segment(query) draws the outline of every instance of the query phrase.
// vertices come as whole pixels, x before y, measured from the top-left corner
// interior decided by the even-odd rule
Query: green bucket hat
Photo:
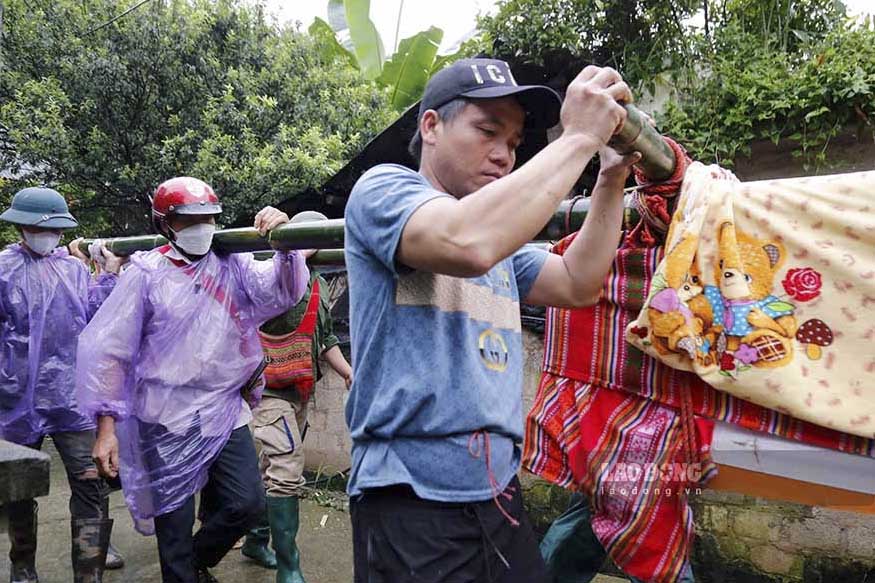
[[[38,187],[30,187],[18,191],[13,198],[10,208],[0,215],[0,220],[20,225],[54,229],[65,229],[77,227],[79,222],[70,214],[68,206],[62,195],[53,189]]]

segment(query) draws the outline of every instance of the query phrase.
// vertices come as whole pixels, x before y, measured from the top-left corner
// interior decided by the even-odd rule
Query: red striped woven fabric
[[[700,458],[696,461],[701,485],[714,473],[709,454],[714,420],[726,421],[742,427],[845,452],[875,457],[875,442],[816,426],[716,391],[692,373],[672,369],[647,356],[624,341],[624,330],[640,311],[652,275],[662,256],[662,247],[620,249],[597,305],[587,309],[548,309],[543,372],[536,400],[527,420],[523,464],[529,471],[561,486],[581,491],[591,498],[594,508],[593,528],[613,560],[629,574],[650,582],[674,582],[688,559],[693,537],[692,516],[684,490],[690,483],[673,475],[631,476],[627,468],[663,468],[690,461],[683,448],[680,412],[684,391],[690,391],[695,418],[695,446]],[[562,254],[571,240],[569,236],[555,247],[554,252]]]

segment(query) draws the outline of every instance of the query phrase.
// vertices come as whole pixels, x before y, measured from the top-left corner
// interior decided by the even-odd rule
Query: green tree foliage
[[[259,6],[238,0],[153,0],[107,26],[98,26],[136,3],[110,0],[4,0],[3,69],[0,73],[0,161],[8,174],[25,178],[6,180],[1,186],[6,194],[25,185],[40,182],[54,185],[72,200],[74,213],[85,219],[87,235],[141,233],[147,229],[148,196],[159,182],[173,175],[192,174],[216,186],[228,212],[222,220],[228,225],[243,222],[260,206],[277,203],[326,180],[392,119],[385,90],[363,80],[349,63],[325,50],[325,40],[271,24]]]
[[[692,82],[679,85],[675,99],[670,102],[662,121],[665,129],[680,140],[698,159],[730,165],[738,155],[749,154],[751,143],[758,140],[789,140],[794,147],[794,154],[803,157],[806,165],[817,167],[827,163],[826,149],[832,139],[851,124],[872,133],[875,113],[875,31],[870,20],[852,22],[847,19],[845,5],[834,0],[726,0],[711,3],[710,35],[697,38],[701,59]]]
[[[728,31],[730,37],[739,32],[748,33],[747,40],[775,49],[792,53],[801,49],[804,43],[840,28],[847,16],[847,9],[841,1],[833,0],[709,0],[706,33],[709,37],[713,29],[718,43]]]
[[[691,48],[684,36],[686,31],[684,23],[699,6],[699,0],[501,0],[495,15],[481,18],[479,25],[482,34],[479,44],[468,50],[487,52],[519,62],[545,65],[552,70],[570,67],[579,69],[582,63],[593,63],[621,70],[632,85],[646,84],[663,71],[679,68],[689,57]]]
[[[843,2],[833,0],[500,0],[496,15],[480,19],[482,35],[467,52],[486,52],[515,61],[545,66],[551,75],[564,74],[568,80],[587,63],[614,66],[638,92],[654,89],[653,79],[665,80],[673,90],[667,109],[659,119],[662,130],[680,140],[698,159],[730,165],[736,156],[750,152],[751,141],[788,139],[797,146],[793,152],[814,165],[824,163],[828,141],[852,123],[872,132],[875,113],[875,29],[871,20],[849,22]]]

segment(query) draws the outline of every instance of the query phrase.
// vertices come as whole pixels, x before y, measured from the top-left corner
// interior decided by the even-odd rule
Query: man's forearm
[[[604,279],[614,260],[621,233],[624,208],[623,189],[625,182],[623,178],[600,176],[592,195],[589,211],[578,235],[563,255],[568,271],[571,275],[577,294],[588,297],[597,297],[603,285]]]
[[[456,239],[476,249],[483,249],[492,264],[510,255],[532,239],[544,226],[552,216],[559,204],[573,187],[582,172],[598,149],[598,144],[587,137],[561,137],[550,144],[520,168],[507,176],[488,185],[461,200],[452,222]]]
[[[322,355],[323,359],[342,377],[345,379],[352,375],[352,371],[351,366],[349,365],[339,347],[336,345],[326,350]]]
[[[97,418],[97,432],[98,436],[102,435],[113,434],[115,433],[115,418],[111,416],[105,415],[99,415]]]

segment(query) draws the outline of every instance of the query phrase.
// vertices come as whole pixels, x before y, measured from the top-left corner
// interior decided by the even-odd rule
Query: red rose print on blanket
[[[649,333],[648,328],[635,326],[631,328],[631,332],[642,339],[646,339]]]
[[[801,302],[813,300],[819,296],[822,285],[822,279],[820,273],[810,267],[790,269],[782,282],[785,291],[794,299]]]
[[[721,358],[720,363],[720,367],[721,371],[733,371],[736,367],[735,363],[735,359],[733,355],[729,353],[724,353]]]

